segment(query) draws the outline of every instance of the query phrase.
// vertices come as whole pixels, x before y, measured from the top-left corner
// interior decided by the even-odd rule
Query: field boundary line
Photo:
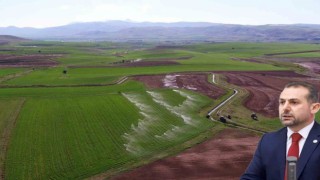
[[[0,85],[0,88],[52,88],[69,87],[86,87],[105,86],[118,85],[124,83],[128,78],[129,77],[125,76],[119,79],[115,82],[103,84],[85,84],[67,85]],[[1,80],[0,82],[1,84]]]
[[[27,74],[33,71],[34,70],[29,70],[25,71],[12,74],[7,75],[0,78],[0,83],[2,83],[9,80],[22,76]]]

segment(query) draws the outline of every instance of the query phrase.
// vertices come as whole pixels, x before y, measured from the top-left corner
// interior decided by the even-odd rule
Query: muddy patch
[[[200,93],[214,99],[218,98],[226,93],[225,90],[222,89],[208,82],[208,74],[204,73],[192,73],[188,74],[175,74],[157,75],[135,76],[133,77],[135,80],[143,82],[148,88],[174,88],[187,89],[195,92]]]

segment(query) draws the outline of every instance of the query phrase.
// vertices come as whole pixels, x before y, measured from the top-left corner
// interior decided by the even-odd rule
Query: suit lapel
[[[286,166],[286,150],[287,134],[287,128],[283,128],[282,132],[281,130],[280,132],[279,145],[278,150],[279,148],[280,153],[276,153],[279,154],[279,158],[278,156],[280,168],[281,172],[280,170],[281,179],[284,179],[284,175]]]
[[[298,179],[301,174],[310,157],[316,148],[319,144],[320,140],[320,126],[316,121],[310,132],[307,138],[303,148],[299,159],[297,163],[297,177]],[[315,141],[316,140],[318,141]],[[314,143],[315,142],[317,143]]]

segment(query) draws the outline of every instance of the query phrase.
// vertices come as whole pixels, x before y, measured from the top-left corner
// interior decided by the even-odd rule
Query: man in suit
[[[268,133],[264,134],[259,143],[252,160],[247,169],[240,179],[243,180],[284,180],[286,177],[286,159],[288,154],[292,154],[293,151],[296,151],[297,163],[297,180],[320,180],[320,125],[315,120],[315,115],[320,108],[317,89],[311,84],[303,82],[293,82],[286,85],[279,98],[279,117],[281,122],[285,127],[275,132]],[[299,134],[299,140],[294,142],[293,134]],[[290,146],[296,146],[294,148]]]

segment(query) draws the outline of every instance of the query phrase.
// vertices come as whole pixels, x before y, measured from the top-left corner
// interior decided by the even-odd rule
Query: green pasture
[[[229,55],[233,57],[247,58],[250,57],[262,56],[266,54],[278,53],[291,52],[303,51],[316,50],[320,50],[320,44],[313,44],[291,43],[214,43],[212,44],[200,44],[188,46],[188,50],[196,51],[204,53],[221,53]]]
[[[150,49],[136,48],[132,45],[126,45],[107,43],[79,43],[47,42],[36,42],[29,44],[22,44],[30,48],[23,47],[22,50],[35,48],[31,45],[42,47],[42,53],[62,54],[62,57],[55,59],[60,62],[59,68],[37,69],[31,73],[25,76],[13,79],[4,83],[10,85],[49,85],[106,84],[114,82],[121,77],[126,76],[142,74],[157,74],[177,72],[216,71],[274,70],[285,70],[285,67],[277,67],[266,64],[261,64],[236,60],[231,60],[234,58],[247,58],[261,56],[272,53],[287,52],[291,52],[320,49],[320,45],[316,44],[265,43],[227,43],[205,44],[192,45],[173,48],[152,48]],[[179,65],[144,67],[117,67],[111,63],[125,60],[138,59],[157,60],[162,58],[172,59],[181,64]],[[67,76],[61,73],[64,69],[68,70]],[[182,57],[188,57],[190,59],[174,60]],[[114,53],[121,53],[121,57],[115,56]],[[313,53],[309,56],[315,57],[318,53]],[[113,67],[105,67],[107,66],[115,66]],[[299,54],[294,55],[299,57]],[[105,66],[100,68],[98,66]]]
[[[25,70],[24,68],[0,68],[0,78],[9,75],[21,72]]]
[[[10,143],[5,162],[6,166],[5,177],[9,179],[72,179],[83,178],[120,167],[127,163],[138,161],[142,158],[150,157],[167,149],[182,143],[213,127],[214,123],[203,117],[199,117],[198,112],[201,108],[207,105],[212,101],[206,97],[186,91],[178,90],[170,90],[146,91],[142,89],[125,91],[120,87],[113,93],[102,93],[99,86],[91,89],[90,94],[77,93],[72,96],[58,96],[61,89],[57,88],[55,94],[49,91],[46,96],[24,96],[27,98],[17,120]],[[87,90],[79,86],[78,92]],[[43,90],[45,95],[46,88],[38,88]],[[178,97],[177,99],[168,98],[173,96]]]
[[[17,125],[15,129],[6,159],[6,178],[11,179],[66,179],[84,177],[107,169],[127,161],[129,157],[123,147],[123,140],[121,135],[129,129],[131,124],[138,118],[138,114],[133,106],[127,103],[125,99],[119,95],[109,96],[67,98],[43,99],[28,99],[20,114]]]
[[[308,52],[306,53],[300,53],[292,54],[278,55],[274,57],[286,57],[301,58],[319,58],[320,56],[320,52]]]
[[[192,56],[192,51],[182,51],[178,49],[147,49],[149,50],[137,51],[129,51],[127,55],[126,53],[124,56],[124,58],[133,59],[140,59],[138,58],[145,59],[152,59],[171,58],[173,59],[183,57],[188,57]]]
[[[30,97],[35,98],[48,98],[67,97],[82,96],[94,94],[97,95],[106,95],[110,94],[121,93],[121,91],[143,91],[144,87],[142,83],[138,83],[133,81],[128,81],[122,84],[110,86],[102,86],[94,87],[96,86],[90,87],[91,86],[77,87],[54,87],[50,88],[46,87],[40,88],[33,87],[23,88],[0,88],[0,98],[13,98],[17,97],[22,98],[26,98]]]
[[[95,69],[87,69],[90,71],[84,72],[86,71],[75,72],[71,69],[66,69],[68,74],[64,74],[63,71],[66,68],[50,68],[48,69],[39,69],[32,72],[25,76],[18,78],[17,78],[4,82],[5,84],[24,85],[64,85],[87,84],[102,84],[111,83],[115,81],[119,78],[113,75],[109,75],[106,71],[98,71]]]
[[[193,60],[186,60],[181,65],[163,66],[141,67],[123,67],[85,68],[67,68],[67,74],[63,74],[62,72],[65,68],[60,67],[56,68],[42,69],[38,69],[27,75],[4,82],[3,84],[10,85],[65,85],[70,84],[74,85],[89,84],[107,84],[115,82],[118,79],[124,76],[138,75],[159,74],[179,72],[187,72],[210,71],[228,71],[226,70],[235,71],[242,71],[246,70],[250,71],[259,70],[285,70],[285,68],[276,67],[271,65],[254,63],[239,61],[234,61],[221,56],[221,59],[220,59],[204,55],[201,55]]]

